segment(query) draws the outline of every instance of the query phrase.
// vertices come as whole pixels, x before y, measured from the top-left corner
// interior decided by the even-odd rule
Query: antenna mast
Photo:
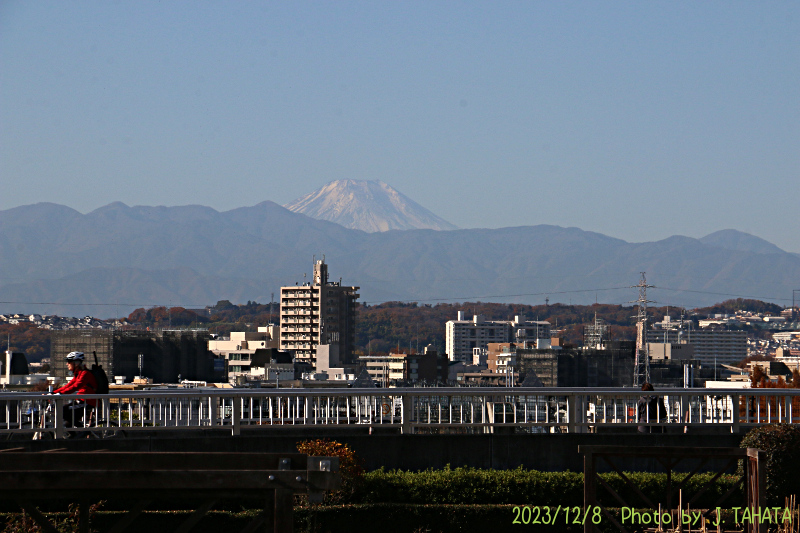
[[[641,386],[644,382],[650,383],[650,374],[649,355],[646,340],[647,304],[654,302],[647,300],[646,292],[647,288],[655,288],[651,285],[647,285],[646,280],[645,272],[641,272],[641,276],[640,283],[630,288],[639,288],[639,299],[634,303],[638,303],[637,322],[637,334],[635,363],[633,379],[633,385],[637,387]]]
[[[269,324],[273,324],[273,317],[274,297],[274,292],[272,292],[271,295],[270,309],[270,313]]]

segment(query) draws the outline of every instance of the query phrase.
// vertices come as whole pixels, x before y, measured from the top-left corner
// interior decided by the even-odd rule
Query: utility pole
[[[647,300],[646,289],[655,287],[651,285],[647,285],[646,280],[645,272],[641,272],[641,278],[639,284],[630,288],[639,288],[639,299],[635,302],[638,306],[637,318],[637,334],[635,363],[633,379],[633,385],[637,387],[641,386],[644,382],[650,383],[650,373],[649,356],[646,339],[647,307],[648,303],[654,302]]]
[[[798,313],[795,301],[795,294],[799,292],[800,292],[800,289],[796,290],[792,290],[792,321],[797,321],[798,319]]]

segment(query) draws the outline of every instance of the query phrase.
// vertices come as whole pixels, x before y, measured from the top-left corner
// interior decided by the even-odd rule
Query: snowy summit
[[[330,221],[351,229],[358,229],[367,232],[382,232],[392,230],[422,229],[449,230],[457,229],[457,227],[442,219],[390,186],[380,181],[338,180],[329,183],[319,189],[284,206],[291,211],[303,214],[313,218]]]

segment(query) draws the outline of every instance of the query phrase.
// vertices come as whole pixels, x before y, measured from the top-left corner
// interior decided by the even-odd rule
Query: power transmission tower
[[[635,363],[633,379],[633,385],[637,387],[641,386],[644,382],[650,383],[650,373],[649,356],[646,339],[647,307],[647,303],[655,303],[648,300],[646,294],[647,288],[655,288],[651,285],[647,285],[646,280],[645,272],[641,272],[641,276],[640,283],[630,288],[639,288],[639,297],[637,301],[632,303],[638,303],[637,322],[637,334]]]

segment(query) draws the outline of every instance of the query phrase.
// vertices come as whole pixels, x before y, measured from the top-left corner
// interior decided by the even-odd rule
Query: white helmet
[[[69,353],[66,357],[66,361],[69,362],[84,362],[84,353],[82,352],[74,351]]]

